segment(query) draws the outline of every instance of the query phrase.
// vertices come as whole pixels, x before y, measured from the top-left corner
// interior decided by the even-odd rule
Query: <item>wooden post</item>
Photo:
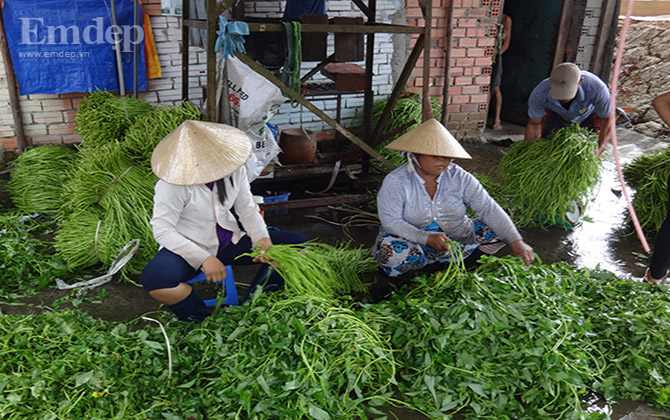
[[[431,40],[432,18],[432,0],[426,0],[426,4],[424,16],[424,56],[423,69],[422,106],[422,121],[424,122],[434,117],[433,116],[430,98],[430,84],[431,52],[432,44]]]
[[[206,120],[212,122],[216,122],[217,118],[216,89],[216,61],[217,55],[215,49],[217,38],[218,15],[214,14],[217,9],[217,0],[207,0],[207,32],[206,55],[207,92],[206,103]]]
[[[0,48],[7,78],[10,103],[12,113],[14,122],[19,154],[23,153],[26,147],[26,142],[20,108],[20,104],[18,86],[17,80],[14,71],[11,57],[6,36],[2,10],[4,6],[4,2],[0,2]]]
[[[453,13],[455,0],[450,0],[446,16],[447,31],[445,51],[444,77],[442,115],[441,120],[442,124],[446,126],[448,119],[449,89],[451,82],[451,77],[450,73],[451,65],[451,51],[453,39]]]
[[[272,73],[257,63],[245,54],[237,53],[237,57],[246,64],[253,70],[263,76],[272,83],[297,102],[304,106],[352,142],[358,146],[371,156],[379,161],[385,166],[390,169],[395,169],[395,165],[390,162],[383,157],[375,150],[337,122],[299,94],[299,93],[284,83]]]
[[[189,97],[189,45],[190,41],[189,36],[189,31],[190,27],[185,24],[190,18],[190,0],[183,0],[182,5],[182,71],[182,100],[188,101]]]

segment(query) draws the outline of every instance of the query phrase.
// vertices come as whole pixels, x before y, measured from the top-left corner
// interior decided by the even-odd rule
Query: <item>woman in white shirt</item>
[[[153,216],[151,220],[154,236],[161,248],[141,273],[140,280],[145,290],[155,299],[167,305],[180,320],[201,322],[209,313],[201,297],[185,282],[202,270],[210,283],[224,280],[226,275],[225,265],[238,264],[267,263],[263,257],[235,259],[259,245],[263,254],[273,243],[303,243],[308,239],[300,233],[285,231],[274,231],[270,234],[252,196],[244,164],[251,154],[251,144],[245,133],[236,128],[222,124],[197,121],[186,121],[159,143],[152,154],[151,165],[155,174],[160,178],[155,187]],[[261,283],[266,291],[278,290],[283,284],[283,279],[267,264],[263,264],[250,287],[250,293]],[[244,229],[240,228],[233,211]]]
[[[522,241],[522,237],[505,211],[493,200],[475,177],[451,161],[455,158],[471,158],[454,137],[436,119],[431,119],[387,145],[388,149],[407,153],[408,162],[387,175],[378,193],[377,204],[381,226],[374,250],[374,255],[385,275],[392,278],[434,263],[450,263],[452,256],[449,250],[449,243],[454,241],[460,244],[462,257],[476,259],[482,253],[492,254],[506,244],[510,245],[513,254],[522,257],[527,266],[534,260],[533,249]],[[382,281],[372,294],[379,298],[391,293],[387,282]],[[478,217],[473,220],[467,214],[468,207]]]

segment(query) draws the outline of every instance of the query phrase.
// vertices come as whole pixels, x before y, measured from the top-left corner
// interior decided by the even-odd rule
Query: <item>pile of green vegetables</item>
[[[71,273],[59,255],[53,253],[53,250],[49,243],[41,241],[38,237],[50,234],[55,227],[53,222],[38,221],[35,217],[27,217],[18,212],[1,212],[0,217],[0,295],[3,299],[12,300],[16,297],[30,295],[40,290],[57,278],[67,278]]]
[[[611,401],[625,399],[640,400],[665,410],[670,409],[668,378],[670,374],[670,317],[667,287],[620,279],[609,273],[575,269],[565,264],[524,266],[520,259],[488,257],[476,272],[457,270],[416,279],[403,293],[374,306],[349,299],[293,295],[290,291],[255,295],[248,304],[222,309],[198,325],[183,324],[163,312],[159,320],[166,324],[172,359],[170,365],[166,341],[158,327],[138,319],[126,326],[93,319],[83,313],[66,311],[50,312],[35,316],[0,316],[0,353],[0,418],[146,418],[150,419],[259,418],[319,419],[388,418],[380,408],[398,405],[432,419],[466,418],[525,419],[606,419],[608,414],[586,410],[585,396],[594,391]],[[287,283],[296,270],[289,269]]]
[[[382,131],[381,134],[390,133],[406,124],[411,123],[406,129],[401,131],[380,144],[376,147],[376,151],[380,153],[386,159],[398,166],[404,164],[404,158],[396,151],[385,149],[384,146],[422,123],[422,104],[418,93],[411,96],[400,98],[392,109],[389,118]],[[374,102],[373,107],[373,127],[377,124],[388,102],[388,99],[381,99]],[[438,119],[441,114],[441,105],[435,98],[431,98],[431,105],[433,116]]]
[[[533,223],[540,226],[569,225],[566,215],[576,203],[583,205],[600,179],[600,164],[595,155],[596,135],[590,130],[573,123],[571,127],[561,128],[548,137],[535,140],[515,143],[504,156],[498,168],[506,196],[510,202],[508,210],[517,224],[523,226]]]
[[[661,151],[641,155],[623,166],[623,174],[627,184],[636,191],[632,203],[641,226],[646,232],[657,232],[665,218],[667,212],[668,190],[667,180],[670,173],[670,149],[667,148]]]
[[[140,247],[130,263],[122,268],[122,277],[138,273],[158,249],[149,222],[151,217],[153,202],[153,189],[157,179],[150,169],[151,152],[160,141],[184,121],[200,119],[200,112],[193,106],[185,102],[175,106],[158,108],[138,99],[118,98],[108,92],[95,91],[82,101],[76,117],[76,130],[83,138],[78,153],[68,148],[48,146],[30,149],[15,161],[9,187],[13,200],[18,208],[27,212],[45,212],[54,216],[58,223],[55,248],[71,269],[91,267],[99,262],[106,266],[112,263],[123,246],[133,239],[140,239]]]
[[[74,149],[56,146],[43,146],[28,149],[10,164],[13,169],[7,188],[11,195],[13,203],[17,209],[27,214],[38,212],[50,214],[55,214],[63,203],[62,196],[63,186],[67,180],[68,173],[76,159],[77,153]]]

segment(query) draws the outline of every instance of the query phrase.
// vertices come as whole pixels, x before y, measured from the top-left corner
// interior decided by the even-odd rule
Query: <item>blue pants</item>
[[[163,247],[145,267],[140,276],[140,280],[147,293],[153,290],[178,287],[179,283],[185,282],[196,276],[200,270],[195,270],[180,256]],[[237,244],[231,244],[218,251],[217,257],[224,265],[249,265],[254,264],[251,257],[247,256],[235,259],[240,255],[251,251],[252,245],[249,236],[245,235]],[[302,233],[287,231],[270,231],[270,237],[273,244],[297,244],[307,242],[307,237]],[[260,282],[267,280],[268,284],[276,285],[273,289],[277,289],[283,285],[283,279],[273,269],[268,280],[265,275],[268,271],[268,264],[263,264],[250,288],[250,294]]]

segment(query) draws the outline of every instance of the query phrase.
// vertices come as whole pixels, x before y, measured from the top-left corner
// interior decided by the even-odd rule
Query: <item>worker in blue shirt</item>
[[[578,123],[583,127],[591,128],[599,133],[596,156],[600,156],[609,139],[610,94],[607,85],[597,76],[587,71],[581,70],[573,63],[561,63],[553,68],[550,77],[539,83],[532,91],[528,101],[528,112],[529,120],[526,127],[524,140],[532,140],[547,136],[558,129]]]

